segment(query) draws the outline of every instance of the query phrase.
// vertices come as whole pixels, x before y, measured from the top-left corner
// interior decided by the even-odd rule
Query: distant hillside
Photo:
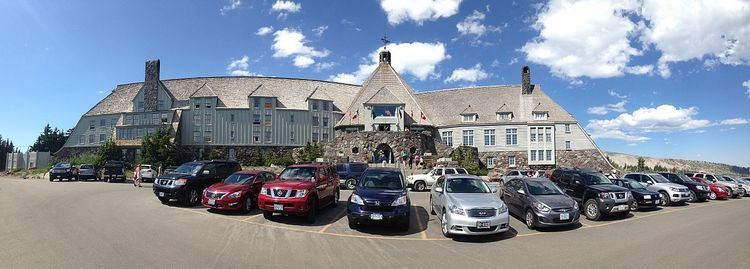
[[[627,165],[630,166],[636,166],[638,161],[638,157],[643,157],[645,161],[645,165],[651,168],[657,165],[665,168],[671,170],[674,168],[679,171],[703,171],[721,174],[740,175],[750,175],[750,168],[732,165],[702,161],[675,159],[667,159],[632,155],[613,152],[606,152],[610,160],[620,167]]]

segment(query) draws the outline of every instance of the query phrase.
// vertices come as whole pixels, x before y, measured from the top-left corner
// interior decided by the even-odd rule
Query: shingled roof
[[[478,114],[477,121],[470,124],[493,124],[497,122],[496,112],[512,112],[514,116],[511,121],[503,121],[503,123],[512,122],[575,122],[574,118],[548,96],[542,92],[541,88],[536,84],[531,95],[521,95],[521,85],[513,85],[511,86],[487,86],[450,89],[416,93],[416,98],[423,107],[435,126],[449,126],[466,124],[461,121],[461,114],[469,111]],[[537,111],[541,108],[550,113],[548,119],[544,121],[534,121],[532,111]]]
[[[276,97],[279,103],[279,108],[296,109],[304,110],[308,108],[306,99],[317,88],[323,94],[330,97],[334,105],[334,111],[340,112],[351,104],[360,89],[359,85],[314,80],[287,78],[263,77],[245,77],[235,76],[233,77],[203,77],[165,80],[161,81],[169,93],[178,101],[186,101],[204,85],[209,85],[210,89],[227,108],[249,108],[248,96],[253,92],[267,96]],[[132,112],[132,101],[144,83],[131,83],[117,86],[113,91],[85,114],[86,116]]]

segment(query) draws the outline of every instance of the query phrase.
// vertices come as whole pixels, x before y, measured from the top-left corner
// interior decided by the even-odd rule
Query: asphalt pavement
[[[663,208],[647,212],[635,212],[624,218],[611,218],[596,222],[582,220],[580,226],[536,231],[528,230],[518,218],[511,217],[511,231],[499,236],[444,238],[440,233],[438,220],[427,212],[428,193],[410,193],[414,211],[410,230],[405,232],[376,227],[367,227],[354,231],[349,229],[344,214],[344,201],[351,193],[345,190],[337,207],[324,210],[314,224],[306,224],[302,219],[278,217],[268,221],[259,212],[241,213],[214,212],[200,207],[188,208],[159,202],[151,192],[150,183],[136,189],[130,184],[94,182],[53,182],[0,177],[0,268],[338,268],[639,268],[750,268],[750,257],[747,250],[750,243],[750,198],[715,201]]]

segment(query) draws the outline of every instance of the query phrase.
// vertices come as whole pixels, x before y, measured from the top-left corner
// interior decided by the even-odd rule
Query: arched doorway
[[[384,161],[387,163],[392,163],[394,162],[394,158],[393,151],[390,146],[384,143],[383,143],[381,144],[380,144],[376,147],[372,157],[372,162],[377,163],[381,163]]]

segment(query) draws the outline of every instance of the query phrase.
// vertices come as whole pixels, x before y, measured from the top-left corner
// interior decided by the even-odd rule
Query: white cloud
[[[307,45],[308,42],[303,34],[297,30],[286,28],[274,32],[274,41],[272,48],[274,51],[273,57],[280,58],[294,57],[293,61],[294,65],[301,68],[305,68],[315,63],[314,58],[320,58],[328,56],[331,53],[327,50],[318,50],[313,47]]]
[[[239,0],[230,0],[228,4],[224,6],[220,9],[220,13],[223,15],[227,13],[226,12],[239,8],[241,4],[241,1]]]
[[[265,27],[260,27],[256,32],[255,34],[259,36],[264,36],[271,33],[273,31],[273,27],[271,26],[263,26]]]
[[[721,63],[733,65],[744,64],[750,64],[750,1],[742,0],[696,0],[692,1],[676,0],[644,0],[641,12],[644,18],[649,21],[650,27],[645,28],[641,39],[644,43],[653,44],[662,54],[658,61],[659,74],[663,77],[670,77],[669,63],[707,58],[708,63],[715,64],[715,59]]]
[[[620,113],[628,111],[624,108],[624,105],[628,103],[627,102],[626,100],[623,100],[619,102],[614,104],[608,104],[601,106],[590,107],[587,109],[587,113],[597,115],[605,115],[609,113],[610,112],[618,112]]]
[[[747,80],[742,83],[743,86],[747,88],[746,94],[747,94],[750,99],[750,80]]]
[[[490,75],[482,69],[481,64],[477,63],[476,65],[470,68],[460,68],[453,70],[452,74],[447,78],[444,82],[448,83],[460,81],[470,82],[473,83],[487,78]]]
[[[433,21],[442,18],[450,17],[456,14],[459,10],[459,6],[462,0],[381,0],[380,3],[381,8],[386,12],[388,21],[392,25],[396,25],[410,20],[420,25],[425,21],[429,20]]]
[[[258,74],[251,72],[249,72],[249,57],[245,55],[238,59],[234,60],[228,65],[226,69],[229,74],[233,76],[249,76],[258,75]]]
[[[468,15],[464,20],[460,22],[456,25],[458,32],[462,35],[473,35],[477,37],[481,37],[482,36],[489,31],[490,32],[501,32],[501,28],[494,26],[489,26],[482,24],[485,18],[485,14],[481,12],[475,10],[472,14]]]
[[[512,65],[518,63],[518,58],[516,57],[512,58],[508,63],[508,65]]]
[[[323,34],[328,28],[328,26],[327,25],[323,25],[318,27],[317,27],[312,30],[317,37],[321,37]]]
[[[425,80],[428,76],[439,77],[435,72],[436,66],[441,62],[452,57],[447,54],[445,45],[441,42],[431,43],[414,42],[408,43],[389,44],[388,48],[392,55],[392,65],[395,70],[401,74],[409,74],[420,80]],[[358,70],[351,73],[340,73],[329,77],[329,80],[346,83],[358,84],[365,80],[373,71],[378,66],[380,49],[377,49],[369,54],[368,58],[364,59],[364,63],[359,65]]]
[[[608,94],[613,97],[615,97],[621,99],[625,99],[628,97],[625,95],[619,94],[619,93],[613,90],[608,90]]]
[[[300,11],[302,7],[301,3],[297,3],[293,1],[290,1],[278,0],[272,5],[271,10],[271,12],[278,12],[278,18],[281,19],[286,19],[287,15],[292,13],[296,13]]]
[[[637,75],[651,74],[655,66],[651,65],[642,65],[640,66],[630,66],[626,67],[624,71],[627,73]]]
[[[669,133],[673,132],[700,129],[711,125],[710,120],[695,119],[694,116],[698,114],[698,109],[694,107],[684,108],[680,108],[670,105],[662,105],[655,108],[649,108],[643,107],[636,110],[631,113],[623,113],[614,119],[604,120],[590,120],[586,128],[593,138],[598,139],[605,138],[618,139],[628,141],[645,141],[651,139],[643,135],[648,133],[655,132]]]
[[[315,66],[315,70],[316,72],[320,72],[324,70],[330,69],[338,64],[334,62],[323,62],[319,63],[316,63]]]
[[[749,124],[750,122],[748,119],[740,118],[732,118],[734,119],[729,119],[723,120],[718,123],[721,125],[742,125]]]

